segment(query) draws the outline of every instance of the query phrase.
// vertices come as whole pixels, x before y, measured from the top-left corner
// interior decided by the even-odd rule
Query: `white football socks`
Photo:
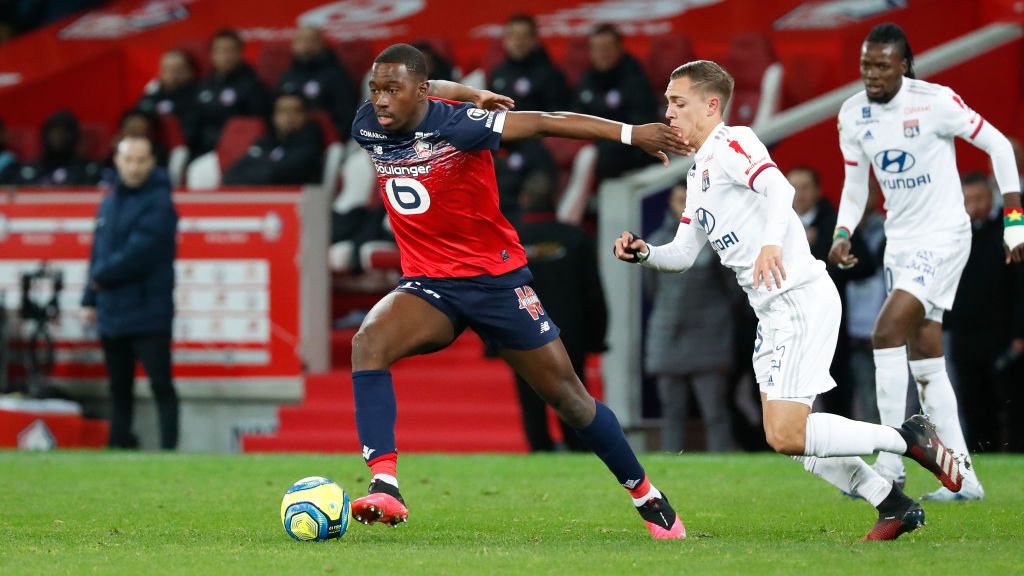
[[[902,454],[907,450],[906,440],[892,427],[848,419],[834,414],[822,413],[813,413],[807,416],[806,425],[804,455],[824,458],[836,456],[851,456],[868,455],[878,451]]]
[[[906,418],[906,402],[908,379],[908,362],[906,345],[893,348],[875,349],[873,353],[875,365],[876,391],[877,401],[881,424],[894,427],[900,427]],[[875,465],[875,469],[885,469],[887,477],[897,478],[905,473],[902,457],[898,454],[884,452],[879,455]]]
[[[820,458],[813,456],[791,456],[794,460],[801,462],[806,470],[830,483],[845,493],[859,495],[869,502],[872,506],[877,507],[892,490],[892,484],[883,478],[860,458],[856,457],[844,457]]]
[[[966,458],[966,462],[970,462],[969,455],[958,414],[958,403],[946,370],[945,357],[909,361],[909,365],[916,382],[923,411],[935,426],[939,439],[959,457]],[[969,469],[966,465],[961,467],[966,483],[976,483],[977,479],[972,465]]]
[[[641,506],[646,503],[649,499],[654,498],[661,498],[662,494],[652,483],[648,492],[643,496],[639,498],[632,498],[633,504],[637,507]]]
[[[398,480],[397,478],[391,475],[385,474],[375,474],[372,478],[372,480],[378,480],[389,484],[397,488],[399,487]]]

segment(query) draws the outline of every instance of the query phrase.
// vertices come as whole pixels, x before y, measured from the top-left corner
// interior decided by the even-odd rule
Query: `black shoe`
[[[653,538],[658,539],[686,539],[685,527],[663,493],[662,496],[648,499],[643,505],[636,507]]]
[[[877,541],[894,540],[904,533],[910,532],[925,524],[925,513],[922,507],[914,500],[906,496],[894,483],[891,492],[878,507],[879,513],[878,519],[870,531],[859,541]]]
[[[944,486],[952,492],[959,492],[962,486],[963,476],[961,472],[959,462],[952,451],[941,442],[936,433],[934,425],[923,415],[917,414],[905,421],[899,431],[907,443],[908,448],[905,455],[917,462],[936,476]]]

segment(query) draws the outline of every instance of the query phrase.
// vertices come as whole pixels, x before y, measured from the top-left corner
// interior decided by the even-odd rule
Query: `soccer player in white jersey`
[[[943,500],[984,498],[984,492],[970,462],[958,415],[957,400],[946,372],[941,327],[943,311],[951,308],[960,278],[970,253],[971,227],[965,208],[955,160],[954,136],[961,138],[990,154],[997,183],[1004,196],[1007,260],[1019,261],[1024,254],[1024,219],[1021,215],[1020,185],[1010,141],[948,88],[913,78],[913,54],[902,30],[893,23],[876,25],[862,45],[860,69],[865,89],[845,101],[839,115],[840,145],[845,161],[845,181],[829,261],[847,267],[857,261],[850,253],[850,236],[862,216],[868,192],[869,167],[873,169],[885,199],[887,245],[884,256],[885,276],[889,294],[877,319],[873,334],[877,398],[882,424],[896,425],[905,417],[909,366],[917,385],[923,410],[934,423],[939,435],[965,463],[964,487],[958,494],[941,488],[921,498]],[[903,483],[904,467],[899,454],[880,454],[874,468],[884,477]]]
[[[628,231],[614,242],[617,258],[673,273],[688,270],[706,241],[710,243],[724,265],[733,270],[759,320],[753,363],[762,398],[766,439],[777,452],[790,455],[809,471],[845,491],[862,496],[879,510],[879,518],[864,540],[889,540],[920,526],[925,512],[893,483],[882,478],[858,456],[881,451],[910,455],[953,490],[959,490],[961,477],[958,463],[940,442],[930,422],[918,415],[897,428],[850,420],[833,414],[810,412],[815,396],[836,386],[828,372],[837,340],[841,311],[839,295],[822,262],[812,258],[803,227],[792,206],[795,191],[771,159],[765,147],[748,127],[725,126],[721,117],[733,90],[733,79],[714,62],[696,60],[674,70],[666,92],[670,125],[697,150],[687,179],[689,194],[676,236],[671,243],[654,247]]]

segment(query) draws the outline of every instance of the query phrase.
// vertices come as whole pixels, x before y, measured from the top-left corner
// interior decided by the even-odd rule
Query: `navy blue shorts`
[[[500,348],[531,350],[548,344],[558,337],[560,330],[546,313],[530,284],[533,278],[529,269],[525,266],[499,276],[480,276],[461,278],[403,277],[395,291],[418,296],[445,314],[451,320],[457,336],[468,327],[473,329],[482,339]]]

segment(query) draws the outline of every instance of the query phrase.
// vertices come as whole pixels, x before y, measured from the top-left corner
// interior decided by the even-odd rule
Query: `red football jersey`
[[[353,137],[369,154],[377,173],[381,192],[401,254],[403,275],[440,278],[488,275],[496,276],[526,265],[525,252],[514,229],[501,212],[491,152],[499,147],[506,112],[483,110],[470,105],[431,97],[428,101],[428,112],[422,123],[412,132],[404,134],[387,133],[381,127],[369,101],[361,106],[353,123]]]

